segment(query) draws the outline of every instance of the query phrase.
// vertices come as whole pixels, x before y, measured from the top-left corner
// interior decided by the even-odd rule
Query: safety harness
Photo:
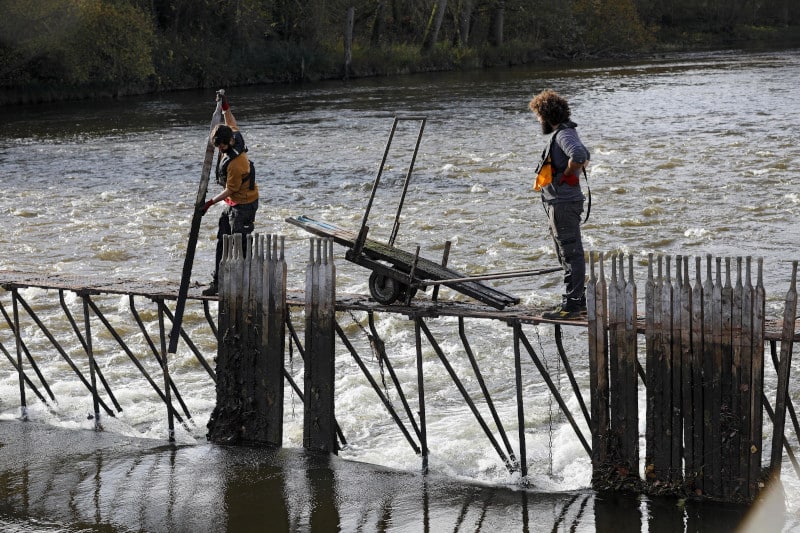
[[[221,153],[217,160],[216,171],[216,182],[225,188],[227,180],[227,168],[231,161],[243,153],[249,152],[241,133],[234,130],[232,143],[225,152]],[[242,182],[249,182],[249,190],[255,190],[255,170],[253,162],[249,160],[250,168],[248,176],[243,178]]]
[[[565,128],[560,125],[552,135],[550,141],[544,151],[543,151],[541,160],[537,169],[537,173],[541,166],[550,160],[550,153],[555,142],[556,135]],[[591,210],[592,198],[587,174],[585,168],[582,168],[583,175],[586,182],[587,192],[587,211],[583,223],[587,223]],[[558,183],[558,185],[565,183],[571,186],[579,186],[579,179],[576,175],[575,178],[574,183],[567,179],[563,173]],[[544,197],[542,194],[542,202],[546,213],[547,211],[546,206],[544,201]]]

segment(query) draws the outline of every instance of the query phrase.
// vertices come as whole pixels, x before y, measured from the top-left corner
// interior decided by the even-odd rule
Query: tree
[[[422,48],[423,52],[427,52],[431,50],[436,43],[447,5],[447,0],[435,0],[426,28],[423,40]]]
[[[155,73],[152,57],[154,30],[151,20],[144,12],[125,2],[105,2],[101,0],[40,0],[32,3],[4,2],[0,24],[2,68],[0,72],[0,85],[13,85],[22,82],[50,81],[63,86],[103,85],[120,87],[144,82]]]
[[[504,41],[504,29],[505,7],[505,0],[497,0],[494,4],[491,11],[491,15],[489,39],[489,43],[495,46],[501,46]]]
[[[574,7],[576,18],[582,39],[583,52],[596,54],[634,49],[638,49],[649,40],[650,36],[639,18],[637,9],[633,0],[577,0]]]

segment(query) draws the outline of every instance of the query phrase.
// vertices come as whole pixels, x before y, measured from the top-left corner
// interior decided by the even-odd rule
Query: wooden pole
[[[731,280],[731,258],[725,258],[725,283],[721,288],[721,339],[720,348],[722,353],[721,368],[721,409],[719,414],[720,418],[722,473],[722,498],[726,500],[730,499],[733,476],[733,468],[730,462],[732,442],[732,432],[736,429],[732,423],[734,417],[733,413],[732,368],[733,363],[732,354],[732,330],[733,288]]]
[[[649,483],[657,480],[656,459],[659,439],[657,439],[656,426],[660,427],[660,418],[657,414],[656,406],[661,404],[657,400],[656,385],[658,373],[657,368],[658,361],[656,351],[656,333],[655,322],[657,305],[656,284],[654,277],[654,253],[648,253],[648,274],[645,286],[645,342],[646,358],[645,362],[646,374],[646,398],[645,461],[645,480]]]
[[[704,289],[702,279],[702,259],[698,255],[695,259],[695,283],[691,291],[691,354],[690,361],[692,381],[692,406],[693,428],[692,435],[694,464],[690,473],[692,477],[695,491],[698,495],[704,492],[705,475],[704,467],[707,461],[706,448],[706,427],[704,404],[704,393],[706,386],[704,379]]]
[[[756,348],[754,342],[757,337],[754,333],[754,289],[752,283],[752,258],[747,256],[745,264],[745,271],[742,296],[742,319],[740,381],[740,395],[741,407],[739,413],[740,426],[739,469],[743,484],[740,490],[741,498],[750,500],[757,495],[752,491],[753,485],[750,478],[751,474],[750,466],[752,439],[752,428],[750,419],[753,415],[751,406],[753,382],[752,369],[754,352]]]
[[[304,392],[304,425],[303,442],[305,448],[332,453],[338,453],[334,404],[335,374],[335,279],[332,252],[332,239],[311,238],[310,259],[307,268],[307,278],[312,284],[306,288],[306,346]]]
[[[628,276],[624,286],[624,339],[626,346],[624,365],[624,378],[626,394],[625,400],[627,417],[624,438],[626,445],[626,455],[625,460],[628,466],[631,478],[639,479],[639,474],[638,389],[638,383],[637,366],[638,362],[637,347],[638,342],[637,327],[637,293],[633,273],[633,255],[628,255]]]
[[[680,333],[680,323],[682,295],[680,289],[682,276],[681,269],[682,256],[678,255],[675,259],[675,275],[674,282],[670,280],[670,287],[671,299],[668,313],[670,317],[669,348],[671,395],[671,428],[670,432],[671,464],[671,481],[678,482],[682,479],[683,461],[683,440],[682,435],[683,427],[681,398],[683,390],[682,383],[682,341]],[[669,256],[667,263],[669,266]]]
[[[723,475],[720,414],[722,402],[722,392],[721,383],[723,354],[722,353],[722,297],[721,258],[717,257],[716,261],[715,281],[713,285],[712,296],[708,304],[708,308],[712,323],[711,343],[712,347],[711,370],[711,403],[710,414],[712,429],[712,439],[710,452],[711,456],[711,467],[713,474],[711,491],[710,496],[719,498],[722,494]],[[710,255],[707,261],[711,262],[712,259]],[[707,495],[710,490],[706,487]]]
[[[282,442],[284,386],[283,381],[285,343],[285,328],[287,311],[286,300],[287,271],[284,252],[285,240],[284,236],[266,235],[266,267],[263,271],[261,285],[263,293],[262,305],[261,352],[257,374],[263,377],[262,401],[266,419],[266,440],[271,443],[280,446]]]
[[[189,286],[196,246],[203,214],[200,208],[204,205],[215,148],[211,134],[216,126],[222,123],[222,94],[218,90],[216,106],[212,116],[201,175],[192,218],[184,263],[170,338],[168,351],[172,354],[176,352],[181,329],[183,314]]]
[[[680,335],[681,385],[682,383],[681,412],[683,420],[683,440],[685,464],[684,469],[684,480],[688,486],[693,487],[698,470],[698,458],[694,439],[695,427],[702,423],[694,418],[693,392],[694,382],[694,370],[692,364],[692,340],[691,336],[692,316],[692,290],[688,272],[689,256],[683,256],[681,261],[676,264],[676,270],[680,272],[678,290],[680,294],[679,313],[677,325],[679,329],[676,333]]]
[[[764,357],[765,299],[765,291],[763,283],[763,259],[759,258],[757,262],[757,280],[754,293],[753,310],[753,349],[752,372],[751,403],[750,407],[751,435],[750,449],[752,454],[750,459],[749,490],[752,497],[756,495],[759,489],[759,482],[763,450],[763,442],[762,438],[763,426]]]
[[[607,288],[604,267],[604,255],[601,251],[599,254],[590,253],[590,277],[587,286],[587,316],[588,322],[590,387],[591,395],[590,402],[592,445],[593,487],[602,484],[606,476],[606,468],[609,457],[610,422],[609,417],[609,380],[608,367],[609,357],[607,324],[609,306],[606,292]],[[595,258],[598,258],[599,272],[595,273]],[[515,337],[515,351],[519,340]]]

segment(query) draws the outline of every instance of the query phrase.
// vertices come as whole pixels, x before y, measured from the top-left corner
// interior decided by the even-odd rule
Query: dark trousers
[[[550,232],[553,238],[559,261],[564,270],[564,281],[565,291],[562,297],[562,305],[585,305],[585,280],[586,266],[580,228],[583,209],[583,201],[552,204],[546,206],[549,220]]]
[[[257,201],[247,204],[238,204],[234,206],[226,205],[219,219],[216,247],[215,265],[213,275],[213,280],[216,284],[218,280],[218,275],[219,265],[222,259],[223,247],[223,237],[226,235],[232,235],[236,233],[242,234],[242,238],[243,254],[246,255],[247,243],[246,236],[253,232],[254,228],[254,222],[258,205],[258,199]]]

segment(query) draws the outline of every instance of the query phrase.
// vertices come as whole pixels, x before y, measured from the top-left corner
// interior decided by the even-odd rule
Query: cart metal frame
[[[562,270],[558,268],[518,271],[480,276],[468,276],[447,268],[450,246],[450,241],[446,242],[442,259],[440,263],[421,257],[419,244],[413,253],[401,249],[394,246],[400,227],[400,217],[405,201],[427,119],[423,116],[395,116],[383,155],[359,229],[354,233],[330,223],[318,221],[306,216],[290,217],[285,220],[319,236],[333,238],[336,243],[348,248],[344,256],[347,260],[370,270],[369,287],[371,296],[380,303],[388,305],[400,301],[408,305],[419,289],[425,291],[428,286],[433,286],[432,299],[437,300],[439,286],[443,285],[498,309],[519,303],[519,299],[482,283],[483,280],[535,275]],[[369,218],[398,124],[402,121],[416,121],[420,123],[410,164],[406,172],[389,239],[385,244],[369,238]]]

